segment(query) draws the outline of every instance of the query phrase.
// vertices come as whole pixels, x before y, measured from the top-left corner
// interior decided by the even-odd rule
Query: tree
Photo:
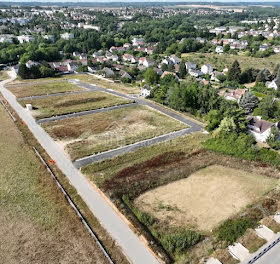
[[[163,63],[161,67],[162,71],[167,71],[168,67],[167,64]]]
[[[272,148],[278,150],[280,149],[279,131],[279,130],[276,126],[272,126],[270,134],[266,141],[267,144]]]
[[[279,116],[279,110],[280,112],[279,106],[279,102],[275,100],[272,96],[267,96],[261,100],[258,106],[254,111],[254,115],[257,115],[262,116],[263,119],[272,119],[278,116]]]
[[[232,81],[239,82],[240,80],[241,71],[239,63],[237,60],[235,60],[232,65],[229,69],[227,79],[228,77],[228,81]]]
[[[246,112],[250,112],[255,108],[257,107],[259,102],[257,96],[250,92],[246,92],[242,97],[239,104],[245,111]]]
[[[228,44],[227,43],[224,47],[224,52],[228,52],[230,49],[230,45]]]
[[[214,129],[218,128],[221,122],[222,118],[222,114],[217,110],[210,110],[210,111],[207,115],[206,117],[207,123],[206,129],[209,131],[213,131]]]
[[[247,131],[247,125],[248,121],[246,117],[245,113],[242,109],[238,108],[230,108],[224,113],[225,117],[233,118],[232,119],[235,124],[235,131],[238,133],[242,133]]]
[[[179,70],[178,74],[180,78],[184,78],[186,75],[187,74],[185,62],[183,61],[181,61],[179,65]]]
[[[146,83],[150,84],[148,85],[153,85],[157,83],[159,79],[159,76],[156,71],[152,68],[148,68],[145,73],[144,76]]]
[[[264,83],[271,80],[272,78],[272,76],[269,70],[267,69],[261,69],[256,78],[256,82],[258,83],[260,82]]]
[[[23,79],[27,79],[29,75],[29,70],[26,66],[25,63],[21,63],[19,64],[18,75]]]
[[[223,132],[227,134],[231,132],[236,132],[237,128],[236,123],[235,125],[234,118],[232,117],[225,117],[221,122],[219,126],[217,131],[219,132]]]

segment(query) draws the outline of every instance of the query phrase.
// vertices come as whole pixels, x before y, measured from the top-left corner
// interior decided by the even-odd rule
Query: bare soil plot
[[[94,242],[63,196],[58,190],[48,173],[36,157],[33,151],[25,142],[22,135],[3,108],[4,107],[0,106],[0,119],[1,123],[0,130],[0,219],[1,223],[0,228],[1,239],[0,240],[0,257],[1,263],[96,263],[107,263],[98,247]]]
[[[266,226],[270,229],[275,233],[276,233],[280,232],[280,224],[276,222],[273,218],[273,216],[268,216],[270,217],[267,217],[261,220],[260,223]]]
[[[37,110],[32,110],[32,115],[36,117],[37,119],[76,112],[79,112],[89,110],[93,110],[101,108],[129,103],[133,101],[116,96],[103,92],[87,92],[89,93],[72,94],[68,95],[64,95],[52,97],[40,98],[29,100],[23,100],[18,102],[23,106],[27,104],[31,104]]]
[[[70,118],[65,120],[47,123],[43,125],[48,133],[49,133],[57,140],[62,141],[66,144],[69,143],[66,148],[67,151],[73,160],[96,153],[116,148],[121,146],[131,144],[143,140],[151,138],[174,131],[186,128],[187,126],[154,110],[144,106],[132,106],[125,109],[118,109],[106,112],[79,117]]]
[[[77,91],[84,90],[84,89],[66,81],[53,81],[47,82],[43,79],[42,82],[38,81],[35,83],[31,83],[17,84],[19,85],[9,87],[9,90],[17,97],[25,97],[39,95],[51,94],[64,92]]]
[[[237,260],[233,258],[230,254],[227,249],[217,249],[213,254],[213,256],[219,260],[224,264],[236,264],[240,262],[240,261]]]
[[[138,207],[163,221],[172,218],[170,225],[175,225],[190,227],[194,227],[200,230],[208,231],[214,228],[222,221],[237,213],[244,207],[271,189],[276,185],[277,181],[260,175],[230,168],[214,165],[198,171],[192,174],[187,178],[154,189],[143,194],[135,200],[135,205]]]

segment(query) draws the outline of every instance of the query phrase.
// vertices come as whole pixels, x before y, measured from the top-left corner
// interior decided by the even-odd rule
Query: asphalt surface
[[[4,97],[18,114],[41,145],[55,162],[58,167],[65,175],[76,189],[81,198],[85,201],[89,208],[95,216],[116,241],[132,263],[139,264],[145,263],[150,264],[159,263],[155,257],[123,220],[106,201],[91,185],[85,177],[74,167],[73,163],[69,160],[64,152],[44,130],[37,124],[33,118],[17,101],[14,95],[2,86],[8,81],[5,81],[0,84],[0,90]]]
[[[53,121],[62,120],[67,118],[81,116],[97,113],[112,111],[112,110],[126,108],[135,105],[135,103],[128,103],[130,104],[125,104],[119,105],[103,108],[96,109],[94,110],[90,110],[79,112],[68,114],[61,115],[57,116],[54,116],[47,118],[40,119],[36,121],[39,125],[40,124]]]
[[[279,243],[271,249],[259,259],[258,260],[253,263],[255,264],[279,264],[280,262],[280,243]]]
[[[166,141],[180,137],[184,135],[192,133],[192,129],[190,128],[186,128],[188,129],[185,129],[167,134],[150,139],[142,141],[115,149],[104,152],[79,159],[73,162],[73,163],[76,168],[80,168],[84,166],[89,164],[107,159],[113,158],[113,157],[117,156],[134,151],[134,150],[154,144]]]

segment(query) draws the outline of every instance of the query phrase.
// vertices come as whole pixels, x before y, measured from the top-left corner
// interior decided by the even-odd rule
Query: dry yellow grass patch
[[[135,205],[145,211],[149,213],[163,221],[166,221],[175,226],[184,226],[193,227],[204,231],[208,231],[214,228],[222,221],[237,213],[243,208],[272,188],[276,185],[277,180],[260,175],[221,166],[213,165],[194,173],[187,178],[154,189],[143,194],[135,200]]]

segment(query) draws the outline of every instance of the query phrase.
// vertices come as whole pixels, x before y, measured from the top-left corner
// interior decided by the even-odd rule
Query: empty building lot
[[[52,96],[33,99],[21,100],[19,101],[22,106],[24,106],[27,104],[32,104],[34,110],[31,111],[32,115],[37,119],[66,114],[84,111],[91,110],[124,104],[131,103],[132,101],[103,92],[86,92],[88,93],[71,94],[66,95]]]
[[[43,126],[50,135],[61,144],[66,147],[66,149],[72,160],[73,160],[126,145],[165,134],[170,132],[187,128],[187,126],[179,122],[145,106],[134,105],[123,109],[118,109],[107,112],[100,113],[66,119],[59,121],[45,123]]]
[[[24,83],[16,84],[8,86],[7,87],[15,96],[19,98],[24,97],[35,96],[49,94],[61,93],[65,92],[78,91],[86,90],[73,84],[68,82],[69,81],[56,80],[58,81],[44,81],[33,83]]]

